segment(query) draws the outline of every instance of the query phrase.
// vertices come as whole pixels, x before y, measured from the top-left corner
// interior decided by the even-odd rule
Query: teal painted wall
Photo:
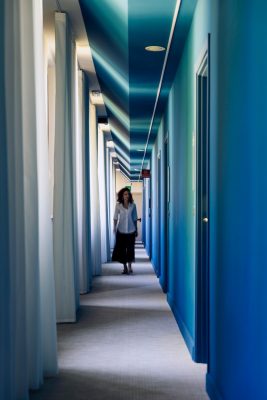
[[[151,175],[152,191],[152,257],[151,261],[156,273],[159,278],[161,277],[161,271],[163,267],[162,259],[161,255],[164,250],[164,244],[162,241],[162,235],[164,231],[163,226],[163,219],[162,221],[163,212],[163,156],[164,119],[161,121],[158,132],[156,141],[152,151],[151,161],[152,177]],[[160,164],[160,170],[159,167],[159,162]]]
[[[144,199],[146,212],[145,213],[146,217],[145,222],[145,236],[144,241],[146,250],[150,258],[151,256],[151,213],[150,206],[151,186],[151,181],[149,178],[144,180]],[[147,168],[150,169],[150,161]]]
[[[157,186],[158,182],[157,159],[157,149],[158,151],[157,141],[156,141],[153,148],[151,156],[151,171],[153,171],[151,175],[151,194],[152,192],[151,201],[151,209],[152,227],[151,231],[152,237],[152,242],[151,261],[156,274],[158,270],[157,249],[158,244],[159,246],[157,224],[158,220],[157,205]]]
[[[193,188],[193,149],[192,142],[195,129],[195,65],[207,40],[209,27],[208,20],[208,0],[203,0],[198,2],[190,31],[185,46],[180,64],[170,93],[166,115],[169,134],[170,191],[169,261],[168,299],[192,355],[194,351],[195,329],[195,219],[194,215],[195,199],[195,192]]]
[[[208,379],[208,388],[212,399],[267,399],[266,367],[267,351],[266,337],[267,333],[266,311],[267,307],[267,254],[266,250],[267,236],[266,224],[267,216],[267,173],[266,169],[267,127],[267,57],[266,2],[258,0],[251,2],[223,0],[212,3],[211,72],[211,201],[210,227],[211,231],[211,288],[210,359]]]
[[[252,3],[240,1],[199,0],[180,64],[173,84],[164,118],[167,122],[166,128],[169,132],[170,180],[171,184],[170,197],[169,284],[168,299],[192,355],[194,351],[195,331],[195,268],[194,264],[195,232],[193,209],[194,205],[194,193],[192,189],[192,167],[193,161],[192,138],[195,127],[195,68],[209,31],[211,34],[211,73],[210,214],[210,351],[207,379],[207,387],[211,399],[241,400],[267,399],[266,367],[267,351],[267,321],[266,317],[267,301],[267,253],[266,249],[267,237],[267,175],[266,166],[267,130],[267,40],[266,17],[267,3],[259,0]]]

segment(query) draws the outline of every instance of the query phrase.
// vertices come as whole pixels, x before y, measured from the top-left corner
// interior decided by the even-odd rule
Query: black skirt
[[[116,237],[116,241],[112,256],[112,261],[116,261],[125,264],[128,262],[133,262],[135,259],[135,232],[127,234],[117,231]]]

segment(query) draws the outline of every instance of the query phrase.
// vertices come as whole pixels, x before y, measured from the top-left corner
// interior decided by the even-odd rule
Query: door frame
[[[148,185],[149,189],[149,198],[148,200],[149,208],[148,212],[149,216],[149,259],[152,260],[152,181],[151,177],[148,179],[149,183]]]
[[[193,357],[196,362],[208,363],[209,359],[209,292],[210,288],[209,281],[209,260],[210,256],[209,245],[209,221],[210,165],[210,68],[210,34],[201,55],[200,61],[196,67],[196,118],[195,157],[196,155],[195,170],[196,175],[195,182],[196,203],[195,218],[195,272],[196,274],[195,283],[195,345]],[[203,187],[207,188],[205,198],[203,195]]]
[[[164,140],[162,152],[162,159],[163,179],[162,183],[163,197],[162,207],[163,221],[163,225],[162,229],[164,229],[164,242],[159,244],[162,246],[161,251],[161,255],[162,259],[161,268],[160,282],[163,292],[166,293],[168,292],[168,272],[169,264],[168,253],[169,239],[168,241],[169,235],[169,219],[170,197],[170,171],[168,153],[169,153],[168,149],[169,135],[168,130],[165,135]]]
[[[158,221],[157,226],[157,243],[158,241],[157,250],[157,267],[156,265],[157,273],[157,277],[160,277],[161,273],[161,242],[160,238],[161,230],[161,152],[159,149],[157,156],[157,175],[158,179],[157,180],[158,184],[157,185],[157,217]]]

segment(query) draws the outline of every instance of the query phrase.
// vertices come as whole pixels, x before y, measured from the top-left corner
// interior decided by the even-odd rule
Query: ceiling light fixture
[[[137,149],[138,152],[144,152],[144,149]]]
[[[98,124],[99,128],[104,132],[110,132],[110,128],[109,124],[105,124],[102,123]]]
[[[151,46],[147,46],[146,45],[145,50],[152,52],[161,52],[166,50],[166,48],[162,46],[154,45],[149,45]]]
[[[93,97],[100,97],[101,96],[101,92],[98,90],[92,90],[91,93]]]
[[[90,93],[90,99],[92,104],[97,105],[103,105],[104,103],[102,94],[100,90],[92,90]]]

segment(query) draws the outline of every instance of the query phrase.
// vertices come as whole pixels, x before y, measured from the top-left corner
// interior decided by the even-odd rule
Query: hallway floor
[[[92,293],[81,296],[81,304],[77,324],[63,324],[58,326],[59,373],[57,378],[46,379],[41,391],[31,393],[30,400],[180,400],[203,400],[209,397],[204,393],[206,366],[193,363],[179,331],[176,323],[160,287],[144,249],[139,247],[136,251],[136,262],[133,266],[134,274],[129,276],[121,275],[121,266],[115,263],[103,265],[103,276],[95,278]]]

